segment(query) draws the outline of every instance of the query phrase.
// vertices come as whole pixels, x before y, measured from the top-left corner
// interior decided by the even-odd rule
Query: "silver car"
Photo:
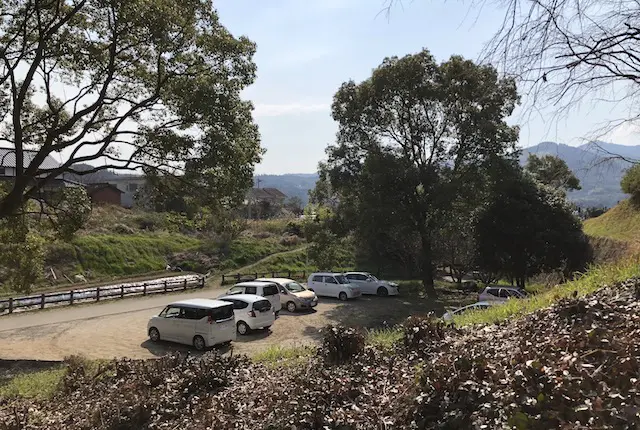
[[[280,292],[280,300],[283,306],[287,311],[292,313],[300,310],[311,309],[318,305],[318,299],[315,293],[306,288],[305,286],[291,279],[285,278],[260,278],[255,281],[265,282],[269,282],[277,284]]]

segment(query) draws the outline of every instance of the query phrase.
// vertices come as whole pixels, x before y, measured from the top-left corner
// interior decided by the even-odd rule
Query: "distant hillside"
[[[599,217],[586,220],[584,223],[584,231],[589,235],[596,237],[601,237],[631,242],[640,242],[640,207],[629,200],[624,200]]]
[[[308,202],[308,192],[315,187],[318,177],[318,173],[311,173],[307,174],[294,174],[272,175],[257,175],[253,178],[256,185],[260,180],[259,185],[261,188],[270,187],[277,188],[289,197],[298,196],[302,201],[305,206]]]
[[[618,154],[631,159],[640,159],[640,146],[624,146],[601,142],[588,144],[577,147],[570,146],[553,142],[543,142],[535,146],[523,149],[520,161],[524,164],[530,154],[544,155],[548,154],[555,155],[563,159],[574,173],[580,179],[582,190],[572,192],[567,196],[577,204],[584,207],[595,206],[602,206],[611,207],[627,197],[620,189],[620,181],[625,171],[631,164],[622,160],[612,159],[611,154]]]

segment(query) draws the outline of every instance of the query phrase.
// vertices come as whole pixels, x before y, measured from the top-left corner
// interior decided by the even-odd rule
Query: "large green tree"
[[[562,192],[538,182],[528,173],[518,168],[514,168],[509,172],[504,170],[496,184],[490,201],[479,213],[476,227],[477,261],[480,268],[484,271],[503,274],[516,281],[517,285],[523,288],[527,279],[544,271],[561,271],[568,276],[575,271],[583,269],[590,258],[590,247],[579,220],[573,213]]]
[[[252,180],[253,166],[260,158],[258,130],[252,119],[250,103],[240,98],[240,92],[254,81],[256,68],[252,60],[256,46],[245,37],[235,38],[221,24],[210,0],[66,0],[10,0],[0,2],[0,142],[15,151],[16,172],[7,194],[0,199],[0,218],[18,214],[27,200],[37,198],[47,181],[69,173],[84,175],[107,169],[147,168],[149,174],[180,176],[188,185],[183,186],[184,194],[196,194],[225,203],[238,201]],[[63,160],[60,167],[42,164],[51,154]],[[78,163],[88,163],[93,167],[78,169]]]
[[[332,115],[339,125],[336,144],[328,148],[328,168],[331,173],[331,186],[340,193],[351,183],[349,178],[360,174],[364,161],[370,153],[385,151],[400,159],[407,178],[405,185],[395,190],[408,204],[401,215],[411,222],[420,239],[423,283],[428,294],[435,295],[434,283],[435,263],[434,246],[435,232],[441,227],[453,202],[465,189],[467,183],[481,177],[481,173],[495,158],[506,157],[514,152],[518,134],[517,128],[508,126],[505,121],[519,100],[513,80],[499,78],[494,68],[477,64],[456,56],[439,65],[427,49],[413,55],[387,58],[373,72],[371,77],[360,83],[352,81],[344,83],[334,97]]]
[[[580,190],[581,188],[579,180],[567,165],[566,162],[557,156],[547,154],[547,155],[538,156],[535,154],[530,154],[526,164],[525,169],[533,175],[537,180],[543,184],[558,190],[570,191],[575,190]]]

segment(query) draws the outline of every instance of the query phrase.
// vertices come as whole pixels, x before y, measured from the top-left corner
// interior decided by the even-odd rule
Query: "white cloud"
[[[330,110],[330,105],[322,103],[314,104],[290,103],[286,104],[255,104],[254,116],[259,117],[273,117],[277,116],[301,114],[325,111]]]
[[[635,123],[631,122],[626,122],[619,125],[609,132],[606,136],[605,141],[613,143],[623,145],[640,145],[640,124]]]

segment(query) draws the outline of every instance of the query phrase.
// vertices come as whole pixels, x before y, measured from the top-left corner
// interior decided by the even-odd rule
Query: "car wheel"
[[[151,340],[151,341],[156,342],[158,342],[160,339],[160,334],[158,330],[154,327],[153,327],[149,329],[149,333],[148,333]]]
[[[388,291],[384,286],[383,288],[382,286],[377,289],[377,295],[383,297],[388,296]]]
[[[271,327],[271,325],[263,327],[264,330],[269,330]]]
[[[197,351],[202,351],[206,348],[206,344],[203,337],[201,336],[195,336],[193,340],[193,345]]]
[[[288,312],[293,313],[296,311],[296,306],[294,302],[291,301],[286,304],[286,308]]]
[[[342,301],[346,301],[348,298],[347,294],[345,292],[341,292],[339,295],[339,299]]]
[[[245,322],[241,321],[237,323],[237,332],[241,335],[245,335],[249,333],[250,329],[248,325]]]

